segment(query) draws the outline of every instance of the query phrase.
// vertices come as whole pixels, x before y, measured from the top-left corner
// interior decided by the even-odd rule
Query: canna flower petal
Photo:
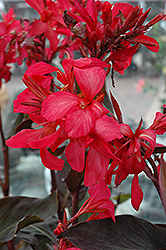
[[[88,192],[90,196],[89,201],[85,207],[83,203],[83,205],[78,212],[78,214],[88,213],[94,213],[93,215],[88,218],[88,220],[98,219],[110,217],[115,221],[114,209],[114,205],[110,199],[111,195],[111,192],[109,188],[104,182],[103,179],[96,184],[90,187],[88,191]],[[96,216],[97,212],[99,214]]]
[[[6,140],[6,145],[12,148],[29,148],[30,146],[29,147],[29,142],[38,139],[41,133],[41,131],[39,130],[27,129],[25,129],[19,132],[15,135],[10,138],[11,139]]]
[[[104,178],[105,175],[110,161],[110,158],[113,159],[119,160],[111,151],[107,144],[98,137],[96,135],[91,145],[88,153],[86,162],[85,175],[84,182],[85,186],[89,186],[93,185],[98,181],[99,181]]]
[[[96,121],[95,126],[93,130],[93,132],[97,135],[102,139],[105,141],[112,141],[117,138],[118,139],[122,138],[123,137],[121,133],[120,132],[119,125],[117,121],[110,117],[106,115],[105,115],[98,119]]]
[[[65,116],[71,107],[78,104],[78,97],[75,95],[71,93],[67,92],[57,92],[49,96],[44,100],[42,104],[42,108],[41,112],[42,116],[46,118],[49,121],[55,121]]]
[[[66,123],[65,127],[67,134],[68,132],[69,137],[76,138],[84,136],[88,134],[93,128],[95,124],[96,119],[91,110],[88,106],[82,109],[77,105],[75,106],[73,106],[68,112],[66,116]]]
[[[39,35],[43,33],[47,30],[48,26],[48,24],[46,23],[44,23],[40,20],[35,20],[33,24],[32,23],[31,32],[31,36]]]
[[[65,155],[66,157],[68,162],[71,166],[73,170],[80,172],[82,172],[84,168],[85,160],[85,150],[88,144],[94,140],[92,138],[82,137],[84,138],[79,138],[71,141],[67,147],[66,146]]]
[[[43,75],[51,73],[56,71],[56,68],[53,66],[47,63],[40,61],[42,62],[39,62],[33,65],[26,70],[25,74],[31,77],[35,75],[43,76]]]
[[[141,188],[139,184],[139,182],[138,175],[134,175],[132,183],[131,192],[131,201],[133,208],[137,211],[138,211],[141,203],[143,199],[143,193]]]
[[[38,0],[32,1],[34,0],[26,0],[27,5],[28,4],[39,13],[41,14],[44,10],[45,9],[44,2],[45,1]]]
[[[155,117],[155,118],[152,124],[149,128],[150,129],[152,129],[155,133],[159,135],[163,135],[166,131],[166,114],[164,114],[160,112],[156,112]]]
[[[107,108],[106,108],[99,102],[95,100],[93,100],[92,102],[91,100],[91,105],[88,106],[91,110],[96,119],[98,119],[104,115],[110,112],[109,111]]]
[[[85,98],[89,99],[87,100],[92,100],[95,96],[95,95],[99,93],[103,86],[105,81],[106,75],[105,71],[101,68],[97,67],[91,67],[93,68],[82,69],[78,68],[74,68],[74,73],[78,84]]]
[[[58,170],[58,171],[62,170],[64,162],[63,160],[56,157],[52,154],[45,148],[41,148],[40,150],[40,154],[41,160],[44,166],[50,169],[51,170]]]
[[[159,50],[159,44],[155,39],[145,35],[140,35],[142,36],[137,36],[137,37],[133,39],[135,41],[142,44],[150,50],[154,52],[158,52]]]

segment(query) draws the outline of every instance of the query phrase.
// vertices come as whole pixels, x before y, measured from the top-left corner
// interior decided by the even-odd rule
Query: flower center
[[[88,100],[84,98],[80,98],[79,101],[79,106],[82,110],[83,109],[88,105],[90,104],[90,100],[89,102]]]

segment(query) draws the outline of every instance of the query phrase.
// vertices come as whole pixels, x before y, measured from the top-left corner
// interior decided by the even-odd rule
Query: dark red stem
[[[78,212],[79,206],[79,195],[80,187],[79,185],[72,195],[72,217]],[[73,223],[74,224],[78,223],[78,218],[76,218]]]
[[[53,193],[56,189],[57,191],[57,184],[56,179],[56,175],[54,170],[50,170],[51,172],[51,186],[52,184],[51,193]]]
[[[2,148],[4,159],[4,176],[5,176],[4,180],[5,181],[1,180],[1,185],[3,193],[5,197],[9,195],[9,159],[8,148],[5,142],[5,139],[3,131],[2,124],[1,109],[0,110],[0,131],[2,143]]]
[[[1,182],[1,187],[4,195],[6,198],[9,194],[9,160],[8,147],[5,142],[5,139],[2,126],[2,120],[1,111],[1,107],[0,110],[0,131],[2,143],[2,148],[4,159],[4,177],[5,175],[4,181],[2,180],[0,180]],[[13,239],[7,243],[8,250],[15,250],[15,248],[14,239]]]

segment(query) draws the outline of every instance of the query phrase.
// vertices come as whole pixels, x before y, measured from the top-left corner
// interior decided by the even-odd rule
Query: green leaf
[[[119,202],[117,203],[120,204],[124,202],[130,198],[131,198],[131,195],[129,194],[119,194],[118,196],[111,198],[113,199]]]
[[[166,249],[166,229],[156,226],[145,220],[131,215],[123,215],[119,216],[116,216],[116,223],[110,218],[103,219],[91,221],[80,223],[76,225],[71,227],[67,230],[58,236],[58,238],[65,238],[75,245],[77,247],[83,250],[122,250],[127,249],[134,250],[132,249],[143,250],[147,249],[150,250],[162,249],[162,248]]]
[[[56,192],[45,198],[41,199],[37,198],[21,197],[8,197],[0,199],[0,247],[13,238],[15,235],[20,229],[25,227],[34,223],[41,222],[56,214],[57,208],[57,203]]]

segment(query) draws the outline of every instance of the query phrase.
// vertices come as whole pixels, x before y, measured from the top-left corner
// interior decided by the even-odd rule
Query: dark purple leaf
[[[57,200],[56,193],[54,193],[49,196],[45,198],[41,199],[37,198],[21,197],[8,197],[0,199],[0,247],[6,242],[12,239],[17,232],[22,228],[29,225],[34,223],[41,222],[56,214],[57,208]]]
[[[71,242],[77,247],[83,250],[120,250],[129,249],[146,250],[144,249],[153,250],[166,248],[166,229],[158,227],[143,219],[129,215],[122,215],[120,216],[116,216],[116,223],[110,218],[80,223],[70,228],[61,234],[60,233],[59,238],[65,238]]]
[[[56,243],[56,239],[54,234],[54,230],[56,227],[58,220],[57,218],[53,216],[47,220],[44,220],[46,221],[40,223],[36,223],[20,230],[17,235],[17,237],[24,241],[28,243],[32,246],[34,250],[39,250],[37,249],[44,250],[53,250],[53,248],[52,244],[54,244]]]

